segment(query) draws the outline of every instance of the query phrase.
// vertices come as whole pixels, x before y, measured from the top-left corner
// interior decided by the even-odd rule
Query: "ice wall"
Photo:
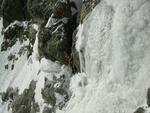
[[[83,22],[82,29],[79,29],[79,32],[80,36],[78,37],[77,46],[76,44],[77,49],[83,51],[84,57],[85,69],[85,71],[88,83],[87,85],[81,87],[79,82],[83,81],[83,75],[85,78],[85,74],[78,74],[74,76],[72,81],[71,88],[73,95],[66,108],[62,111],[57,111],[64,113],[133,113],[138,106],[145,105],[145,101],[147,89],[150,85],[150,21],[150,0],[102,0],[96,7],[92,12],[88,18]]]

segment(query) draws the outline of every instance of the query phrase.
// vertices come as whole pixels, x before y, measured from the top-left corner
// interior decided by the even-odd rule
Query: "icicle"
[[[46,25],[45,24],[46,29],[48,26],[49,28],[52,22],[52,20],[53,14],[52,14],[49,19]]]
[[[79,56],[80,64],[80,72],[82,73],[84,71],[84,67],[82,66],[84,66],[84,62],[83,49],[85,41],[83,40],[85,39],[83,35],[83,24],[80,24],[78,30],[77,37],[76,48],[78,52]]]
[[[38,37],[39,31],[37,31],[36,36],[35,42],[33,48],[33,53],[32,58],[36,60],[39,60],[38,45]]]
[[[82,56],[81,52],[79,52],[79,56],[80,64],[80,71],[82,74],[83,70],[83,63]]]

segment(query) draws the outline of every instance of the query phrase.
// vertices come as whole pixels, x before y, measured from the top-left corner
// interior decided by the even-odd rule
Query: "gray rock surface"
[[[57,1],[58,0],[28,0],[27,4],[27,8],[31,17],[33,21],[39,24],[45,24],[50,16],[51,16],[52,12],[52,10],[54,6]]]
[[[3,0],[2,5],[2,9],[3,21],[3,25],[5,29],[8,25],[16,20],[21,21],[28,20],[30,19],[29,14],[27,10],[27,0]]]

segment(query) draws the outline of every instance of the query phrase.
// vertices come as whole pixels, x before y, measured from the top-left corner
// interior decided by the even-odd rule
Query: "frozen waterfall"
[[[73,95],[64,111],[58,111],[58,113],[133,113],[137,107],[141,106],[145,106],[146,94],[147,90],[150,85],[150,21],[150,0],[103,0],[96,7],[83,23],[83,28],[79,29],[80,38],[79,36],[77,42],[76,48],[84,50],[85,68],[85,74],[78,74],[74,76],[71,85],[71,90],[73,91]],[[80,83],[85,75],[87,78],[88,84],[84,87],[80,87]]]

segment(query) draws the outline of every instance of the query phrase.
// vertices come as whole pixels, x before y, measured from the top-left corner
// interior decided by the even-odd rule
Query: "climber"
[[[70,64],[72,59],[72,54],[71,53],[69,54],[66,52],[64,52],[64,56],[65,60],[69,63],[67,64]]]

